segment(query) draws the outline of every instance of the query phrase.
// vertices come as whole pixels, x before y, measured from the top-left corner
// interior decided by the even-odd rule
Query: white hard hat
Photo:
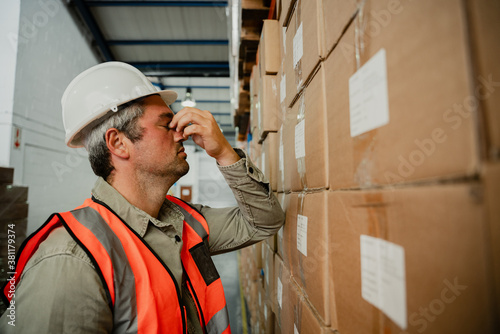
[[[97,121],[111,111],[117,111],[120,105],[145,96],[159,94],[168,106],[177,99],[177,93],[169,90],[158,91],[142,72],[128,64],[120,62],[105,62],[92,67],[83,72],[73,79],[66,89],[61,100],[62,106],[62,114],[65,131],[65,139],[67,146],[76,148],[83,146],[81,135],[82,130],[90,124],[95,125]]]

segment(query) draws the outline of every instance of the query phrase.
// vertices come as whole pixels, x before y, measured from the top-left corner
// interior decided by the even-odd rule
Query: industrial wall
[[[64,2],[56,0],[47,0],[29,1],[9,1],[8,6],[12,6],[11,11],[20,13],[19,20],[10,24],[6,39],[1,39],[2,49],[10,48],[12,56],[17,51],[15,74],[15,82],[13,77],[2,85],[13,88],[13,103],[11,108],[2,111],[2,128],[11,131],[10,140],[4,141],[3,136],[0,152],[0,164],[14,168],[14,183],[18,185],[26,185],[29,189],[28,201],[29,205],[28,234],[42,224],[52,212],[66,210],[80,204],[89,194],[95,179],[83,149],[75,150],[65,146],[60,100],[66,86],[77,74],[98,62],[87,42],[68,11]]]

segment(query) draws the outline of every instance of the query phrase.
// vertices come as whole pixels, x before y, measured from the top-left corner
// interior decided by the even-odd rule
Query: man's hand
[[[222,166],[230,165],[236,162],[240,159],[239,155],[236,153],[222,133],[212,114],[208,111],[187,107],[176,113],[170,123],[170,128],[175,128],[177,132],[182,132],[185,139],[191,136],[194,142],[201,147]]]

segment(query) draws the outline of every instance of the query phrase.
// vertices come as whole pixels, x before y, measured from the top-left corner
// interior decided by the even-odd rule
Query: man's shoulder
[[[25,272],[37,265],[44,260],[50,258],[57,256],[68,256],[73,258],[78,261],[91,266],[94,267],[90,259],[86,253],[82,248],[71,236],[63,226],[54,229],[45,240],[41,242],[37,250],[33,255],[26,266]]]

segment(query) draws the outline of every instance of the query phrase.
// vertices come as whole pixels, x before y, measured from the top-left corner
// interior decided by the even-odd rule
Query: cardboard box
[[[297,0],[277,0],[276,7],[277,5],[277,16],[282,26],[285,27],[288,25],[288,22],[293,11]]]
[[[306,297],[302,294],[302,290],[295,283],[293,276],[291,283],[288,285],[289,291],[287,295],[289,296],[286,308],[283,312],[282,327],[283,333],[312,334],[321,334],[329,332],[327,328],[322,324],[321,320],[317,318],[314,312],[311,308]]]
[[[284,167],[285,179],[285,189],[289,189],[292,191],[300,191],[304,189],[319,189],[328,187],[328,152],[325,92],[324,89],[324,69],[321,67],[292,108],[289,116],[284,121],[289,123],[284,126],[285,135],[284,146],[285,163]]]
[[[259,97],[259,93],[261,78],[259,68],[258,66],[254,66],[251,74],[250,85],[250,132],[254,135],[259,136],[258,132],[259,122],[259,114],[258,116],[260,105]]]
[[[250,78],[250,97],[258,95],[259,89],[260,74],[259,67],[256,65],[255,64],[252,68],[252,70]]]
[[[27,202],[28,196],[28,187],[16,186],[4,184],[0,184],[0,205],[4,206],[10,203],[22,203]]]
[[[327,204],[328,191],[302,194],[292,193],[288,210],[285,231],[285,244],[290,245],[285,254],[289,252],[291,263],[290,267],[292,275],[324,323],[335,328],[336,324],[336,317],[330,317],[336,312],[330,312],[330,305],[334,303],[334,299],[329,299],[328,272],[329,255],[328,255],[329,243],[327,229],[328,225],[327,210]]]
[[[275,254],[271,248],[267,244],[266,243],[262,253],[263,273],[263,284],[264,294],[265,300],[273,301],[274,297],[273,293],[275,285],[274,284],[274,258]]]
[[[484,113],[482,121],[487,129],[486,138],[488,142],[486,155],[496,161],[500,156],[500,114],[497,109],[500,104],[500,66],[498,66],[498,59],[500,59],[500,28],[500,2],[493,0],[468,0],[465,11],[468,15],[470,36],[471,36],[472,59],[474,60],[475,80],[475,95],[479,100]]]
[[[491,250],[492,257],[491,261],[494,275],[496,298],[496,303],[497,319],[500,319],[500,207],[498,204],[498,200],[500,197],[500,164],[489,164],[484,167],[482,178],[485,190],[484,192],[487,211],[487,217],[489,224],[489,230]]]
[[[283,328],[282,320],[283,318],[283,312],[287,312],[286,306],[289,304],[290,296],[290,290],[289,286],[291,283],[291,279],[290,270],[285,266],[283,262],[279,257],[275,257],[275,267],[274,271],[275,275],[275,285],[274,296],[273,300],[277,302],[272,304],[274,314],[276,315],[276,320],[280,328]]]
[[[259,99],[258,117],[260,140],[264,140],[269,132],[277,132],[281,125],[281,114],[279,109],[277,100],[278,98],[278,92],[277,79],[276,75],[263,75],[260,86]]]
[[[295,159],[294,150],[289,149],[294,146],[295,139],[294,136],[294,131],[296,123],[296,115],[294,115],[290,112],[285,112],[283,122],[277,134],[279,139],[278,150],[278,173],[277,188],[279,192],[289,192],[291,189],[292,179],[299,177],[297,170],[295,167],[297,163]]]
[[[263,158],[262,156],[263,170],[264,174],[266,175],[270,182],[271,187],[273,191],[278,191],[277,183],[278,175],[278,148],[279,140],[277,132],[272,132],[267,135],[262,145],[262,150]]]
[[[276,246],[275,251],[282,259],[283,257],[283,245],[284,227],[283,225],[275,236],[276,238]],[[277,197],[280,204],[282,208],[286,215],[288,208],[288,207],[290,196],[288,196],[284,193],[278,193]],[[286,222],[285,220],[285,224],[286,226]]]
[[[488,235],[481,184],[474,182],[457,184],[421,186],[373,191],[334,191],[329,193],[330,274],[335,284],[335,297],[339,332],[344,334],[361,333],[479,333],[495,333],[495,317],[489,257]],[[366,300],[374,300],[383,303],[377,298],[376,291],[387,299],[385,306],[376,307]],[[361,244],[369,250],[367,240],[380,247],[361,256]],[[394,322],[407,320],[406,331]]]
[[[471,87],[467,31],[463,2],[458,0],[434,1],[430,0],[414,1],[401,1],[397,14],[390,14],[388,9],[394,2],[390,0],[368,0],[363,8],[367,29],[363,35],[364,49],[359,51],[361,70],[357,71],[355,33],[356,19],[347,30],[340,42],[325,62],[329,139],[329,172],[331,189],[367,188],[376,185],[414,182],[476,175],[480,164],[476,112],[469,112],[473,94]],[[381,13],[389,13],[385,21],[381,21]]]
[[[260,72],[264,75],[274,75],[278,72],[281,61],[280,60],[279,31],[279,24],[277,20],[263,20],[262,30],[259,47],[259,62]]]
[[[298,0],[290,22],[286,31],[285,39],[287,56],[285,58],[286,90],[286,105],[291,107],[294,102],[297,95],[307,83],[309,79],[313,74],[315,69],[325,55],[322,10],[322,4],[321,0]]]
[[[261,311],[262,329],[262,333],[265,334],[274,334],[275,322],[275,316],[273,312],[272,313],[271,305],[270,301],[266,300],[263,306],[260,310]]]
[[[249,155],[251,160],[255,165],[255,166],[261,170],[262,170],[261,162],[262,152],[262,146],[263,145],[259,144],[259,141],[257,137],[256,139],[254,135],[250,144],[250,153]]]
[[[291,256],[292,248],[297,246],[292,244],[292,234],[294,230],[293,225],[296,224],[297,214],[298,199],[297,195],[290,194],[286,194],[283,200],[286,207],[285,214],[286,214],[284,226],[278,231],[277,236],[277,240],[278,248],[277,253],[288,268],[292,267],[291,266]]]
[[[8,184],[12,184],[13,180],[14,173],[14,169],[12,168],[0,167],[0,185]]]
[[[323,10],[325,45],[325,53],[326,55],[335,47],[344,31],[355,15],[357,11],[359,1],[355,0],[322,0]]]

